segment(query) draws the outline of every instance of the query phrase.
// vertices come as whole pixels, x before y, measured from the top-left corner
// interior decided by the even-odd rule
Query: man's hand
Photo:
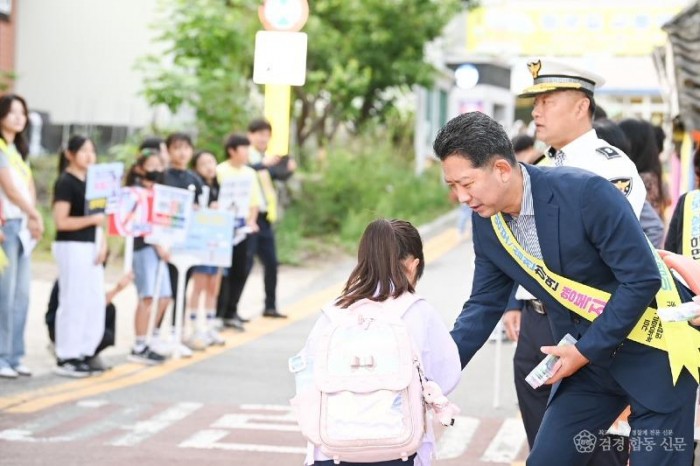
[[[521,319],[521,311],[518,309],[511,310],[507,310],[503,315],[502,320],[506,333],[507,337],[512,341],[517,342],[519,335]]]
[[[557,383],[564,378],[572,375],[582,367],[589,363],[589,360],[581,354],[575,345],[565,345],[563,346],[545,346],[541,347],[541,351],[546,354],[550,354],[555,356],[559,356],[559,360],[555,363],[553,376],[544,383],[550,385]]]

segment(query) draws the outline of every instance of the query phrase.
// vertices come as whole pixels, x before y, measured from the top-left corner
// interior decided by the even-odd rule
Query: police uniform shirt
[[[634,164],[624,152],[599,138],[593,128],[576,139],[560,149],[564,154],[563,166],[574,167],[584,169],[607,179],[612,183],[626,196],[638,218],[639,218],[646,196],[646,188]],[[549,153],[553,165],[556,152],[555,148],[550,148]]]

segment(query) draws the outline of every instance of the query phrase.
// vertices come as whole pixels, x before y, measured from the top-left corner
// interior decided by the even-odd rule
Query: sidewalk
[[[57,264],[50,262],[33,262],[32,267],[32,281],[30,295],[30,306],[25,334],[26,355],[23,362],[32,369],[35,376],[50,373],[56,365],[54,356],[49,350],[49,339],[44,317],[53,283],[58,275]],[[278,277],[278,306],[283,313],[285,307],[295,301],[300,293],[326,284],[330,278],[340,280],[328,268],[346,270],[338,264],[351,264],[353,258],[339,253],[336,257],[328,257],[302,267],[280,266]],[[116,340],[115,345],[103,351],[100,355],[111,364],[124,363],[134,340],[134,317],[137,301],[136,287],[132,284],[115,297],[114,303],[117,310],[116,323]],[[264,296],[262,272],[262,265],[256,263],[247,282],[239,307],[239,313],[243,318],[252,319],[260,318],[263,310]],[[108,267],[105,274],[106,290],[110,290],[121,276],[121,262],[115,262]]]

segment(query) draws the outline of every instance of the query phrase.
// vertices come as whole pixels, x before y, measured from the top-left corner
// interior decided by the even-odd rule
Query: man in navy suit
[[[654,257],[634,213],[624,197],[608,180],[576,168],[540,168],[516,163],[509,139],[501,126],[485,115],[474,111],[454,118],[439,132],[433,147],[442,164],[445,179],[460,201],[472,207],[475,268],[471,295],[456,322],[452,332],[464,367],[488,338],[504,311],[515,282],[523,286],[544,304],[556,342],[568,333],[579,341],[574,345],[542,347],[542,351],[559,357],[554,375],[546,382],[555,385],[545,416],[528,459],[527,465],[586,465],[598,444],[598,440],[626,406],[631,405],[631,465],[690,465],[692,461],[695,380],[684,370],[674,386],[667,353],[626,339],[660,288],[661,278]],[[517,241],[529,253],[544,262],[550,272],[612,294],[600,315],[592,323],[565,308],[502,247],[490,218],[501,213]],[[686,289],[680,288],[683,300],[690,299]]]

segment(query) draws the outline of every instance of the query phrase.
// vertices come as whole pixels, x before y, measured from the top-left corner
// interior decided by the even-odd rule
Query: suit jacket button
[[[578,318],[577,316],[573,318],[573,322],[577,325],[580,324],[581,321],[579,317]]]

